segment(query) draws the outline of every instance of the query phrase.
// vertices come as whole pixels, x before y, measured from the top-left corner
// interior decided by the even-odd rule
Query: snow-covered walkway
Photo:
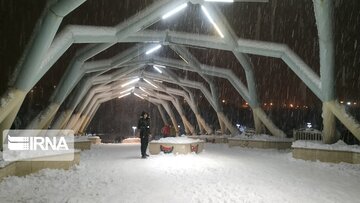
[[[239,202],[360,202],[360,165],[340,164],[330,164],[293,160],[289,151],[246,149],[237,147],[231,148],[223,144],[207,144],[203,153],[186,155],[156,155],[144,160],[139,158],[139,144],[102,144],[93,147],[90,151],[82,152],[80,165],[69,171],[57,170],[44,170],[26,177],[9,177],[0,183],[0,202],[107,202]]]

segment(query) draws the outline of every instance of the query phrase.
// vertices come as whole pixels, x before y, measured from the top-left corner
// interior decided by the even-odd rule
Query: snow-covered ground
[[[0,202],[7,202],[146,202],[285,202],[360,202],[360,165],[342,164],[330,164],[292,159],[290,151],[250,149],[236,147],[230,148],[225,144],[206,144],[205,151],[199,154],[177,155],[157,155],[151,156],[147,159],[140,159],[140,144],[102,144],[94,146],[92,150],[82,152],[80,165],[68,171],[58,170],[44,170],[26,177],[9,177],[0,183]]]

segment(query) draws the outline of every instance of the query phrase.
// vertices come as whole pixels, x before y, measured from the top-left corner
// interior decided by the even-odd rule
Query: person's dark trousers
[[[144,158],[146,155],[146,151],[148,144],[148,139],[149,139],[145,132],[141,132],[140,134],[141,142],[141,154]]]

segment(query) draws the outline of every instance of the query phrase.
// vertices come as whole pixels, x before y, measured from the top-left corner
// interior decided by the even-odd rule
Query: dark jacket
[[[141,134],[146,135],[150,134],[150,117],[144,118],[144,114],[146,113],[143,112],[139,119],[137,128],[139,129]]]

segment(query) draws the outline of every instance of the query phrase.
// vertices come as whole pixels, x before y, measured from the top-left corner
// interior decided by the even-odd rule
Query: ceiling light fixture
[[[122,98],[131,94],[131,92],[130,92],[128,93],[127,93],[118,97],[118,98]]]
[[[151,94],[144,89],[145,88],[139,87],[139,88],[139,89],[149,95]]]
[[[189,63],[185,58],[180,55],[179,56],[185,63],[189,64]]]
[[[187,7],[187,3],[185,3],[181,5],[165,14],[165,15],[162,16],[162,19],[166,19],[170,17],[180,11],[186,8]]]
[[[145,98],[141,96],[136,93],[134,93],[134,95],[142,99],[143,99]]]
[[[210,22],[215,28],[218,33],[222,39],[223,37],[224,39],[224,35],[223,34],[217,25],[213,20],[206,8],[202,5],[201,6],[202,11],[203,11]]]
[[[146,55],[150,54],[157,50],[161,48],[161,45],[158,45],[152,48],[147,51],[146,50]]]
[[[125,90],[119,93],[121,94],[125,93],[134,89],[134,87],[132,87],[130,88]]]
[[[165,70],[166,66],[160,65],[154,65],[155,67],[160,68],[164,68]]]
[[[160,68],[167,68],[165,66],[155,65],[153,65],[153,67],[157,72],[162,73],[162,69],[161,71]]]
[[[152,86],[156,88],[159,88],[157,86],[153,84],[148,80],[144,78],[143,80]]]
[[[140,78],[136,78],[127,82],[120,86],[123,87],[124,87],[131,84],[136,82],[140,80]]]

